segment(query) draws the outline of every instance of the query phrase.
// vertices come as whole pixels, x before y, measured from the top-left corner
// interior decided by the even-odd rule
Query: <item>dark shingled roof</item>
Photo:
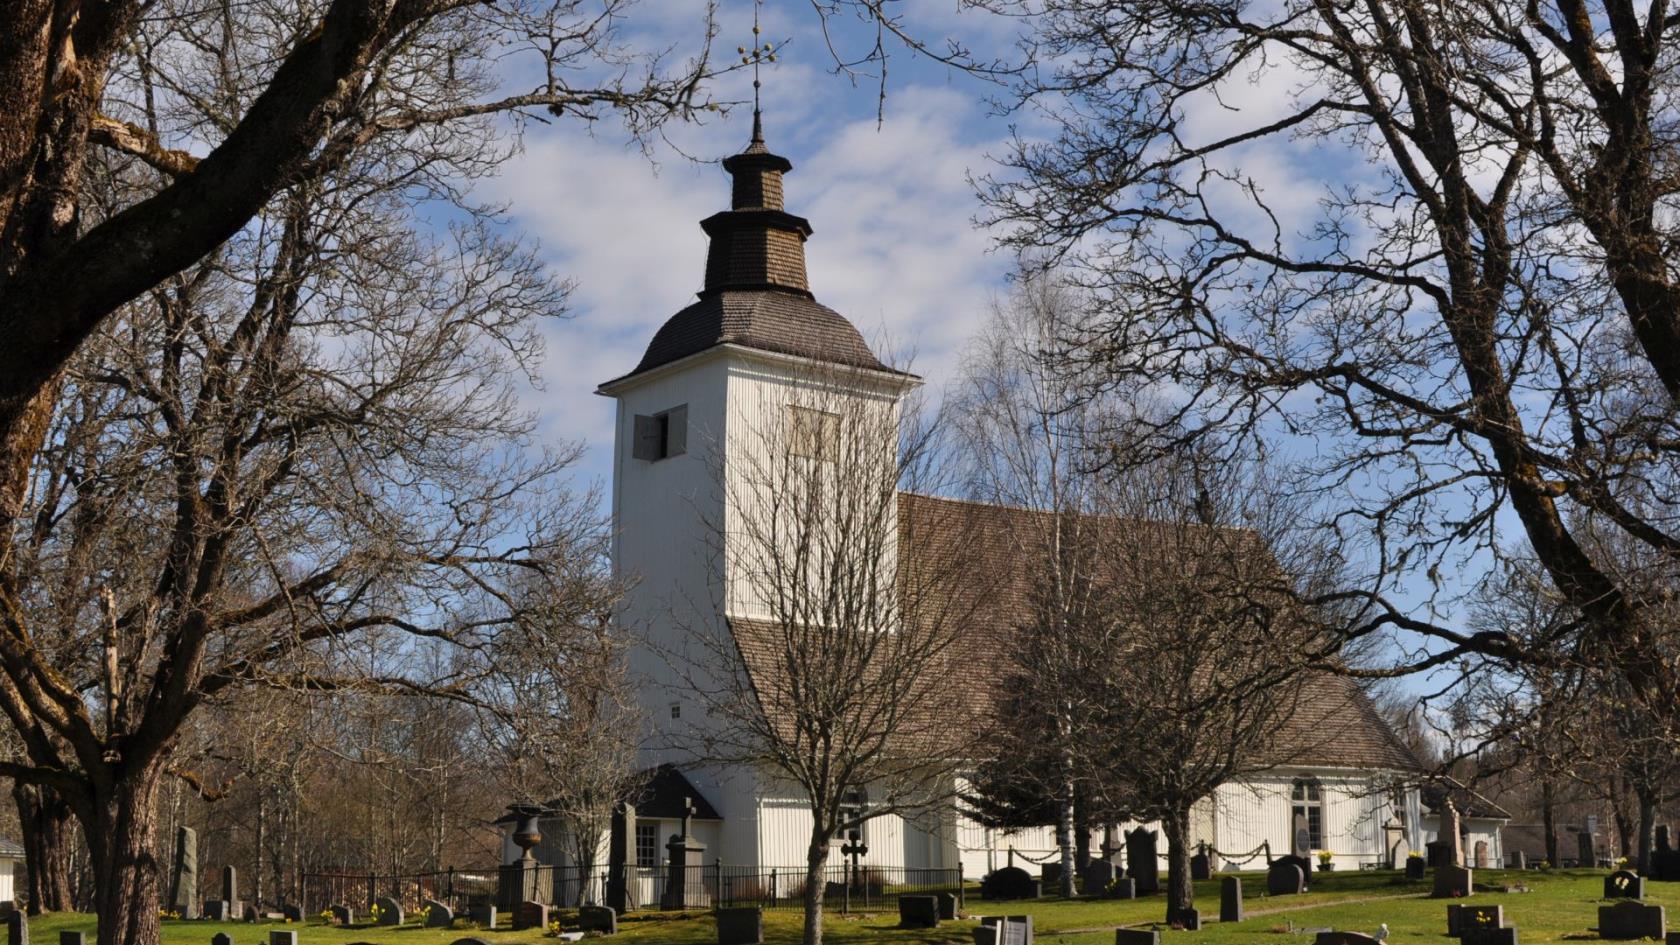
[[[843,316],[809,297],[777,290],[733,290],[720,292],[698,300],[669,319],[655,335],[638,365],[627,378],[723,344],[732,344],[867,369],[888,371],[870,350],[859,331]]]
[[[644,779],[640,791],[630,800],[635,805],[637,817],[681,820],[685,812],[684,799],[692,798],[695,806],[694,818],[700,820],[722,820],[721,816],[709,802],[673,764],[663,764],[640,775]]]
[[[623,380],[720,345],[729,344],[870,370],[889,371],[875,356],[856,328],[844,316],[814,300],[806,276],[804,241],[812,233],[807,221],[784,211],[782,177],[792,163],[769,152],[763,141],[761,124],[755,119],[753,140],[747,150],[722,162],[733,177],[731,207],[702,221],[710,243],[703,287],[699,300],[678,312],[658,330],[635,369],[617,380]]]
[[[918,561],[958,562],[966,575],[961,592],[984,596],[956,607],[963,615],[962,632],[948,658],[949,672],[939,674],[940,718],[911,721],[917,736],[924,729],[948,733],[952,719],[965,719],[980,729],[1005,694],[995,682],[1008,678],[1019,628],[1031,622],[1032,577],[1023,563],[1023,543],[1043,525],[1032,520],[1046,512],[903,493],[899,497],[900,548],[915,556],[909,567],[918,568]],[[1271,757],[1259,760],[1261,765],[1416,771],[1421,767],[1377,712],[1373,703],[1353,678],[1326,672],[1306,677],[1296,708],[1277,734]],[[760,695],[776,692],[784,643],[777,628],[761,622],[736,618],[729,621],[748,674]]]
[[[1463,817],[1510,820],[1511,814],[1492,800],[1455,780],[1451,780],[1451,790],[1455,805]],[[1447,787],[1439,783],[1432,783],[1421,786],[1420,801],[1430,813],[1439,813],[1443,808]]]

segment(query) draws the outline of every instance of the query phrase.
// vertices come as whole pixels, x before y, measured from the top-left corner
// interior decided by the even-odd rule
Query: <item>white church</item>
[[[816,301],[804,265],[811,224],[783,209],[783,177],[792,164],[767,150],[757,118],[750,147],[722,162],[732,179],[730,207],[700,222],[711,241],[698,300],[664,322],[633,369],[599,385],[598,393],[617,401],[612,508],[614,570],[629,588],[620,619],[649,641],[631,654],[640,704],[650,727],[644,761],[655,774],[633,821],[634,861],[649,881],[663,864],[665,841],[679,831],[685,802],[693,801],[693,834],[706,845],[705,862],[793,870],[803,863],[811,815],[801,799],[763,772],[688,763],[660,737],[695,722],[696,706],[663,653],[681,649],[681,636],[705,620],[720,628],[751,614],[709,522],[725,521],[731,459],[755,424],[783,422],[790,394],[804,380],[842,364],[857,381],[857,396],[894,402],[920,380],[884,366],[848,319]],[[1224,788],[1197,809],[1197,839],[1232,856],[1229,868],[1264,869],[1264,860],[1239,857],[1268,843],[1276,856],[1288,853],[1298,820],[1313,851],[1330,851],[1338,870],[1377,866],[1435,839],[1421,791],[1408,785],[1417,765],[1356,686],[1341,678],[1315,683],[1278,741],[1284,752],[1264,774]],[[1056,848],[1051,827],[1008,832],[982,827],[954,808],[911,819],[889,814],[865,822],[865,866],[956,869],[973,879],[1004,865],[1013,851],[1031,864]],[[992,608],[964,639],[965,661],[977,668],[1000,660],[1024,614],[1008,605]],[[978,539],[1005,551],[1011,545],[1011,511],[991,508]],[[966,503],[904,494],[900,517],[965,509]],[[1467,849],[1497,825],[1467,819]],[[1023,586],[1024,574],[977,575],[1004,588]]]

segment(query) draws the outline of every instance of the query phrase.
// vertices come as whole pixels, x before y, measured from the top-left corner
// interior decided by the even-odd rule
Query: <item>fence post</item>
[[[722,902],[724,898],[724,892],[722,878],[722,864],[721,857],[714,860],[714,873],[713,896]]]

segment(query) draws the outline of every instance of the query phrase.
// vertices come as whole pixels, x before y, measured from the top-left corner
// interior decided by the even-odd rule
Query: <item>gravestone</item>
[[[1453,861],[1453,845],[1451,841],[1439,839],[1425,843],[1427,865],[1431,868],[1456,865]]]
[[[393,897],[379,897],[374,901],[375,923],[380,926],[388,926],[401,925],[404,921],[404,915],[402,907]]]
[[[946,892],[937,895],[939,919],[948,921],[956,919],[958,898],[954,893]]]
[[[1210,857],[1205,851],[1192,856],[1190,863],[1191,880],[1210,880],[1212,874]]]
[[[1406,861],[1406,879],[1411,880],[1421,880],[1425,878],[1427,864],[1425,858],[1420,855],[1415,856],[1409,855]]]
[[[1598,931],[1601,938],[1622,940],[1650,938],[1665,939],[1666,933],[1664,909],[1660,906],[1646,904],[1632,900],[1623,900],[1612,905],[1598,907]]]
[[[259,918],[258,910],[254,904],[246,903],[243,907],[242,921],[253,923],[257,922]]]
[[[1106,893],[1109,883],[1115,879],[1118,871],[1114,864],[1104,859],[1092,859],[1081,873],[1081,891],[1088,896],[1100,896]]]
[[[1633,872],[1625,869],[1620,869],[1605,877],[1603,885],[1603,899],[1628,899],[1641,900],[1645,898],[1644,879]]]
[[[1107,894],[1108,898],[1130,900],[1137,898],[1136,881],[1130,877],[1119,877],[1110,884]]]
[[[213,921],[232,921],[228,913],[227,903],[221,900],[207,900],[204,905],[204,915],[206,919]]]
[[[548,914],[548,908],[544,903],[528,900],[519,904],[513,912],[513,930],[546,929],[549,923]]]
[[[429,928],[447,928],[452,925],[454,917],[452,909],[444,903],[434,900],[425,900],[422,906],[425,926]]]
[[[1242,888],[1242,880],[1235,876],[1226,876],[1222,878],[1221,891],[1220,922],[1224,923],[1244,921],[1244,908]]]
[[[29,941],[28,920],[23,910],[14,908],[6,914],[5,919],[7,930],[7,939],[8,945],[28,945]]]
[[[1115,930],[1115,945],[1160,945],[1160,936],[1158,931],[1153,930],[1120,928]]]
[[[211,945],[233,945],[233,940],[227,933],[221,932],[212,936],[211,941]]]
[[[1177,925],[1187,931],[1198,931],[1202,928],[1199,910],[1193,909],[1183,909],[1180,914]]]
[[[1290,856],[1305,858],[1310,855],[1310,833],[1306,816],[1297,812],[1292,818]]]
[[[1582,831],[1577,834],[1577,853],[1578,865],[1585,868],[1590,868],[1596,865],[1596,855],[1594,850],[1593,835],[1586,831]]]
[[[198,919],[199,913],[196,831],[188,827],[178,827],[174,866],[171,873],[170,908],[184,919]]]
[[[59,945],[86,945],[85,933],[78,931],[62,930],[59,934]]]
[[[336,904],[329,907],[333,923],[342,926],[353,925],[355,918],[355,914],[353,909],[341,904]]]
[[[980,890],[982,898],[989,900],[1009,900],[1035,898],[1035,882],[1028,872],[1018,867],[1007,866],[986,875],[981,881]]]
[[[1518,930],[1513,927],[1473,927],[1465,929],[1460,938],[1460,945],[1518,945]]]
[[[470,921],[487,930],[493,930],[497,924],[498,910],[496,906],[491,904],[469,905],[468,912],[468,917]]]
[[[1305,877],[1300,867],[1290,860],[1280,858],[1272,863],[1267,872],[1267,894],[1272,896],[1285,895],[1298,895],[1306,892]]]
[[[668,910],[680,910],[692,908],[703,908],[707,905],[704,884],[701,880],[705,845],[695,837],[692,831],[694,803],[692,798],[685,798],[685,808],[681,823],[681,832],[671,837],[667,844],[666,882],[661,901],[661,908]]]
[[[994,916],[981,918],[982,929],[992,929],[992,942],[996,945],[1033,945],[1033,919],[1029,914],[1018,916]],[[978,934],[975,941],[980,942]]]
[[[1274,862],[1290,863],[1298,867],[1301,871],[1304,881],[1310,883],[1313,871],[1311,858],[1305,857],[1300,857],[1292,855],[1278,857]]]
[[[1473,871],[1467,868],[1452,866],[1442,866],[1435,868],[1432,894],[1432,898],[1459,898],[1471,896],[1473,890]]]
[[[454,940],[450,945],[490,945],[487,941],[483,939],[475,937],[464,937],[459,939]]]
[[[1673,881],[1680,880],[1680,850],[1675,850],[1671,844],[1669,825],[1656,826],[1656,847],[1651,858],[1651,878],[1661,881]]]
[[[1137,895],[1153,894],[1160,891],[1159,876],[1159,860],[1157,850],[1158,833],[1140,827],[1126,834],[1127,873],[1135,881]]]
[[[1374,937],[1364,933],[1348,931],[1321,931],[1316,933],[1314,945],[1379,945],[1380,941]]]
[[[1473,860],[1474,868],[1479,869],[1487,869],[1490,867],[1489,858],[1489,846],[1485,840],[1478,840],[1473,847]]]
[[[1501,927],[1505,924],[1501,905],[1447,905],[1447,935],[1460,937],[1467,928],[1478,928]]]
[[[763,911],[760,906],[721,908],[715,911],[718,940],[718,945],[762,945],[764,938]]]
[[[296,931],[286,930],[271,930],[269,934],[269,945],[298,945],[298,937]]]
[[[902,895],[898,897],[899,928],[936,928],[940,919],[938,903],[933,895]]]
[[[1063,870],[1061,863],[1043,863],[1041,867],[1041,880],[1043,888],[1055,889],[1061,880]]]
[[[237,896],[237,869],[232,866],[225,866],[222,871],[222,900],[226,905],[227,921],[232,921],[245,914],[245,906]]]
[[[284,921],[293,922],[302,922],[303,919],[301,906],[294,904],[289,904],[282,907],[282,916]]]
[[[595,931],[608,935],[618,934],[618,914],[616,910],[603,906],[585,905],[578,908],[578,927],[585,932]]]

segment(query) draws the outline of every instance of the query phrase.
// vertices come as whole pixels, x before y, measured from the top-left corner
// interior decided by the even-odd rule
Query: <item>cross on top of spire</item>
[[[743,65],[751,64],[753,71],[753,129],[749,153],[754,145],[762,150],[764,144],[762,125],[761,98],[761,64],[766,61],[773,63],[776,61],[776,47],[771,43],[762,41],[762,33],[760,19],[762,0],[755,0],[754,7],[753,37],[751,49],[745,46],[736,47]]]

